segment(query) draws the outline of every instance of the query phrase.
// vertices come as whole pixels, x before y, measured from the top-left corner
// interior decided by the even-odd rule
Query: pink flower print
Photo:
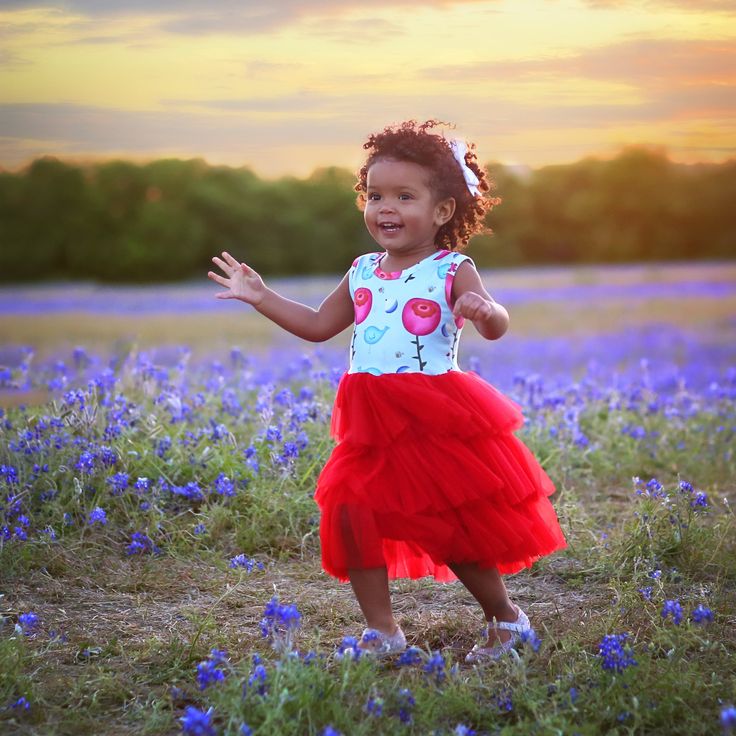
[[[416,356],[412,356],[418,361],[419,370],[423,371],[427,363],[421,359],[421,351],[424,347],[420,342],[419,337],[427,335],[434,331],[438,326],[441,320],[441,308],[439,304],[431,300],[420,298],[412,298],[405,305],[402,312],[402,322],[407,331],[416,337],[411,341],[416,347]]]
[[[439,324],[441,319],[441,309],[439,304],[434,301],[422,298],[412,298],[405,305],[402,314],[402,322],[407,331],[413,335],[418,336],[424,336],[429,334],[435,330]]]
[[[369,288],[361,287],[354,291],[354,300],[355,322],[356,325],[361,323],[367,318],[372,306],[372,293]]]

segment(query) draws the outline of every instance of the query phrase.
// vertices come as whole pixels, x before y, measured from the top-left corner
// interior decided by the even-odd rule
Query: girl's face
[[[426,168],[416,163],[389,159],[378,159],[368,169],[364,218],[369,232],[375,241],[391,255],[397,256],[419,254],[436,249],[435,236],[440,227],[451,218],[455,207],[454,199],[437,200],[429,185],[430,173]]]

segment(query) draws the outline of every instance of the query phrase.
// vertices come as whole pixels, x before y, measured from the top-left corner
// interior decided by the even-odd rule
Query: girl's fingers
[[[228,263],[231,268],[238,269],[241,264],[227,252],[223,252],[222,255],[224,260]]]
[[[220,269],[229,274],[231,271],[230,267],[221,259],[216,256],[211,259]]]
[[[208,272],[208,276],[210,279],[223,286],[228,286],[228,279],[213,272]]]

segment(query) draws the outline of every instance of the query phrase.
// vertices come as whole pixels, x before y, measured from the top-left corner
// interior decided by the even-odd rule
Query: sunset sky
[[[403,119],[436,117],[457,123],[456,133],[476,142],[481,160],[531,167],[575,161],[586,155],[609,157],[629,143],[662,148],[675,160],[719,162],[736,156],[736,0],[588,0],[258,0],[129,0],[125,3],[91,0],[59,2],[0,0],[0,165],[13,170],[37,156],[50,154],[73,160],[116,157],[144,160],[162,157],[203,158],[212,163],[251,167],[262,176],[307,175],[317,166],[358,167],[366,134]]]

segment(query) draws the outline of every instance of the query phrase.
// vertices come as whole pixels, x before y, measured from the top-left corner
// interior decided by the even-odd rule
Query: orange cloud
[[[609,82],[622,82],[645,88],[664,84],[675,86],[690,84],[716,85],[733,84],[736,80],[736,45],[728,41],[710,40],[636,39],[592,49],[576,54],[525,60],[495,61],[453,66],[428,67],[418,72],[421,76],[448,80],[467,79],[485,80],[498,79],[515,82],[536,81],[540,79],[566,79],[577,77]]]

